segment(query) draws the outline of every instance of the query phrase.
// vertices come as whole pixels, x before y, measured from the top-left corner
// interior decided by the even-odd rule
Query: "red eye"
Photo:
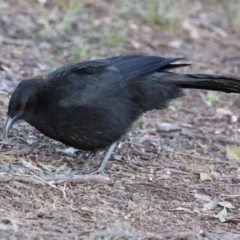
[[[26,106],[26,104],[22,104],[18,107],[22,110],[24,110]]]

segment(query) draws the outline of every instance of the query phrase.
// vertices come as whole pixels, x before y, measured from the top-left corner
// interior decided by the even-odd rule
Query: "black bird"
[[[170,101],[183,95],[182,88],[190,88],[214,90],[230,93],[240,93],[240,78],[200,74],[178,74],[167,71],[174,68],[186,66],[189,64],[172,64],[183,58],[166,58],[155,56],[123,56],[104,59],[92,60],[75,63],[64,66],[56,70],[50,74],[44,79],[33,79],[23,80],[16,88],[11,97],[8,109],[8,117],[5,128],[6,137],[13,123],[20,119],[23,119],[47,136],[73,147],[91,152],[90,156],[100,149],[109,147],[107,153],[95,172],[101,172],[104,168],[114,147],[115,142],[119,140],[127,131],[131,125],[142,113],[154,109],[165,109]]]

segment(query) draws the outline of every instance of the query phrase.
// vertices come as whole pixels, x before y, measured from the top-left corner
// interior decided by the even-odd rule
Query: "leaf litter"
[[[184,98],[172,103],[169,108],[161,111],[154,111],[144,114],[118,146],[105,173],[115,173],[117,177],[101,176],[85,176],[73,171],[69,164],[79,166],[82,153],[69,149],[64,145],[49,139],[27,124],[19,123],[13,129],[8,140],[2,139],[0,154],[0,184],[1,213],[0,226],[2,238],[11,239],[80,239],[114,239],[118,238],[133,239],[240,239],[240,190],[239,157],[240,133],[238,95],[195,90],[186,90]],[[236,0],[229,3],[232,8],[215,4],[206,5],[197,1],[179,1],[180,6],[172,5],[177,11],[166,10],[170,13],[159,20],[165,2],[152,7],[147,1],[136,2],[127,0],[120,6],[118,2],[84,0],[73,10],[73,6],[79,1],[0,1],[1,24],[0,35],[1,54],[0,59],[0,114],[2,130],[6,116],[8,100],[11,93],[20,80],[35,76],[42,77],[58,67],[69,62],[85,59],[130,54],[154,54],[169,57],[183,56],[189,59],[193,65],[177,72],[202,72],[210,74],[229,74],[239,76],[240,64],[239,57],[236,53],[239,48],[239,27],[233,28],[238,22],[238,16],[232,9],[239,9],[239,4]],[[102,153],[98,153],[94,159],[95,165],[101,157]],[[226,18],[226,12],[236,17],[232,20]],[[118,26],[124,26],[124,32]]]

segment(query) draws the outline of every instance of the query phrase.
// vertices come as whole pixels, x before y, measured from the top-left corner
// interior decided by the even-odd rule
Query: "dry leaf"
[[[236,160],[240,161],[240,147],[235,145],[228,145],[226,146],[226,150],[227,158],[230,160]]]
[[[171,47],[176,48],[180,48],[182,46],[183,42],[182,40],[176,39],[178,40],[174,40],[168,43],[168,46]]]
[[[138,42],[134,40],[131,40],[130,42],[133,47],[133,48],[138,49],[141,47],[141,44]]]
[[[134,202],[130,200],[129,199],[128,206],[129,207],[127,207],[129,211],[136,210],[138,207],[138,205]]]
[[[178,125],[173,123],[163,122],[164,123],[159,123],[157,126],[157,130],[160,132],[168,132],[181,131],[181,127]]]
[[[216,218],[223,218],[227,216],[227,211],[225,207],[217,214],[213,216]]]
[[[1,227],[5,228],[5,226],[7,230],[7,226],[11,227],[14,231],[18,231],[19,229],[19,225],[18,227],[19,222],[15,219],[10,217],[5,217],[3,218],[0,219],[1,224],[0,222]]]
[[[238,117],[236,115],[232,115],[230,121],[232,123],[236,123],[238,121]]]
[[[190,212],[188,213],[192,213],[194,212],[189,209],[181,207],[177,207],[176,210]]]
[[[219,221],[223,223],[224,222],[226,222],[226,219],[221,217],[217,219],[219,220]]]
[[[191,38],[195,40],[199,40],[200,38],[199,29],[191,22],[187,19],[186,18],[183,22],[182,26],[183,28],[184,29],[189,32]]]
[[[72,147],[68,147],[64,149],[57,148],[57,151],[60,152],[70,155],[74,155],[75,153],[76,152],[80,150],[77,149]]]
[[[217,108],[216,111],[216,113],[228,115],[233,115],[232,111],[228,109],[222,108]]]
[[[240,179],[240,168],[237,168],[236,172],[235,173],[235,177],[236,179]]]
[[[194,193],[194,197],[197,199],[208,202],[212,201],[211,200],[211,198],[209,196],[196,193]]]
[[[202,211],[205,212],[212,210],[218,205],[219,201],[216,199],[213,200],[207,203],[205,203],[203,208]]]
[[[229,202],[220,202],[218,203],[221,207],[222,206],[225,208],[234,209],[235,207]]]
[[[209,174],[205,172],[200,172],[200,179],[201,181],[210,180],[211,178]]]

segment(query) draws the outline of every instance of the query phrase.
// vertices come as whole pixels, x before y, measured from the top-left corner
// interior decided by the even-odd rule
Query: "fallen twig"
[[[201,236],[206,237],[210,240],[216,240],[216,238],[215,238],[208,233],[208,232],[201,230],[200,229],[199,233]]]
[[[195,158],[199,159],[213,162],[219,164],[229,164],[226,162],[222,161],[218,161],[214,159],[211,158],[198,155],[194,155],[190,153],[180,152],[176,151],[175,154],[184,155]]]
[[[15,195],[22,196],[24,195],[15,189],[6,184],[5,187],[7,190],[9,192]]]
[[[30,183],[40,185],[48,185],[52,187],[54,187],[53,183],[54,184],[63,183],[67,182],[70,183],[87,183],[85,182],[99,183],[112,184],[112,182],[111,178],[103,175],[72,175],[68,176],[61,174],[63,175],[46,175],[38,176],[32,173],[31,174],[33,175],[22,175],[8,174],[0,175],[0,182],[4,183],[9,182],[14,180],[17,181]]]
[[[50,183],[44,180],[32,172],[30,172],[35,178],[41,181],[47,185],[49,185],[49,186],[54,188],[56,189],[58,188],[54,185],[52,184],[54,183]]]
[[[112,182],[111,178],[104,175],[68,175],[61,174],[63,175],[42,175],[41,178],[42,179],[45,181],[51,181],[51,183],[60,183],[64,182],[75,183],[84,183],[88,182],[97,183],[104,183],[108,184],[112,183]]]
[[[111,236],[132,238],[137,239],[135,238],[146,239],[152,238],[150,239],[169,240],[196,240],[198,239],[197,235],[191,232],[167,232],[157,233],[145,232],[141,232],[125,230],[104,230],[102,231],[96,231],[89,234],[89,236],[93,237],[94,239],[110,235]]]

